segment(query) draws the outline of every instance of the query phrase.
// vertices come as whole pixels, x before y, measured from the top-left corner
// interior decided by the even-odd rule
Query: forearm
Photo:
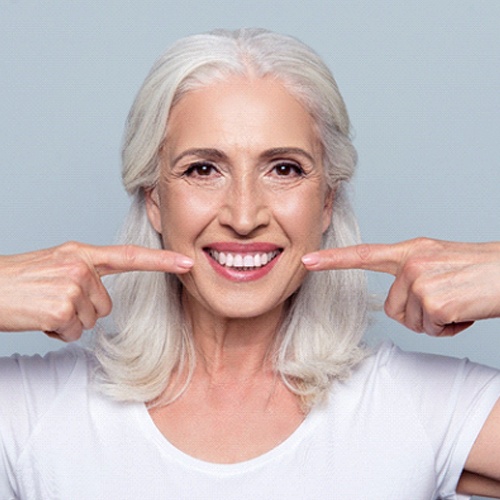
[[[466,471],[464,470],[457,486],[457,492],[461,494],[470,495],[478,495],[493,498],[500,498],[500,481],[499,481]]]

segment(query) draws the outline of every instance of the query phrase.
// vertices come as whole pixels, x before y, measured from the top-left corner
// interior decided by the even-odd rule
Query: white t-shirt
[[[71,346],[45,357],[14,357],[0,360],[0,499],[73,500],[157,500],[161,499],[210,500],[246,499],[357,500],[456,499],[455,488],[471,446],[500,393],[500,372],[464,360],[402,352],[387,343],[359,365],[348,380],[334,385],[327,404],[313,409],[295,432],[283,443],[258,458],[235,464],[212,464],[190,457],[170,444],[155,426],[143,404],[117,403],[99,395],[90,383],[91,355],[78,347]]]

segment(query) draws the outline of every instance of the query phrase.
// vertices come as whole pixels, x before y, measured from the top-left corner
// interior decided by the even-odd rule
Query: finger
[[[76,315],[82,325],[83,329],[90,329],[94,327],[98,317],[98,315],[93,303],[86,296],[82,296],[75,302]]]
[[[44,331],[43,333],[50,338],[63,341],[62,337],[57,333],[53,331]]]
[[[55,330],[44,330],[44,333],[49,337],[61,340],[65,342],[69,342],[78,340],[81,336],[83,332],[83,326],[77,315],[74,315],[68,323],[62,327]]]
[[[404,259],[406,248],[406,242],[394,244],[364,244],[347,247],[322,250],[307,254],[302,257],[302,261],[307,269],[312,271],[344,269],[361,269],[387,273],[396,275]]]
[[[449,337],[454,336],[468,328],[474,324],[474,321],[467,321],[445,324],[439,324],[434,322],[428,317],[424,316],[424,320],[423,325],[425,333],[432,336],[439,337]]]
[[[110,314],[112,307],[112,302],[110,297],[106,289],[99,280],[98,286],[94,289],[89,292],[89,298],[94,308],[97,318],[102,318]]]
[[[447,325],[446,324],[445,330],[445,334],[448,336],[454,336],[468,328],[474,324],[474,321],[462,321],[464,322],[455,323]]]
[[[410,293],[406,305],[404,316],[404,325],[411,330],[415,332],[420,333],[424,332],[424,327],[423,323],[424,319],[424,311],[422,307],[421,301],[415,295]]]
[[[384,305],[384,310],[387,316],[404,325],[405,323],[406,311],[409,294],[409,285],[403,278],[398,280],[395,280],[390,289]]]
[[[194,263],[192,259],[179,253],[166,250],[161,250],[153,249],[132,245],[123,245],[121,246],[111,246],[97,247],[87,246],[86,249],[92,264],[100,276],[131,271],[152,271],[176,273],[184,273],[189,271]]]

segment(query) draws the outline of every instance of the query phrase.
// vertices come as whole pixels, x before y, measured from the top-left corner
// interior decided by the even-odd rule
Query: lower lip
[[[222,266],[206,252],[204,252],[210,264],[218,274],[229,280],[237,282],[246,282],[260,279],[267,275],[273,268],[279,259],[282,253],[281,252],[273,259],[265,265],[258,268],[245,270],[243,271],[235,268]]]

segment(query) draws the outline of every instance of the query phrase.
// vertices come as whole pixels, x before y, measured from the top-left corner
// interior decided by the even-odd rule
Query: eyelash
[[[294,176],[300,176],[300,177],[305,175],[305,172],[303,168],[299,165],[295,163],[283,162],[281,162],[275,165],[274,165],[272,170],[275,171],[278,176],[288,177],[290,172],[286,174],[285,175],[282,171],[280,174],[279,169],[283,167],[284,167],[289,170],[293,171]]]
[[[301,177],[305,175],[304,169],[299,164],[288,162],[281,162],[274,165],[270,171],[273,172],[280,177]],[[213,173],[218,171],[215,166],[207,162],[197,162],[190,165],[185,171],[183,175],[188,177],[196,175],[200,177],[208,177]],[[285,172],[279,170],[284,168],[287,171]]]
[[[216,167],[209,163],[205,162],[198,162],[189,166],[185,171],[183,175],[188,176],[197,175],[201,177],[208,177],[213,171],[217,171]],[[202,172],[202,170],[203,169],[206,171]]]

